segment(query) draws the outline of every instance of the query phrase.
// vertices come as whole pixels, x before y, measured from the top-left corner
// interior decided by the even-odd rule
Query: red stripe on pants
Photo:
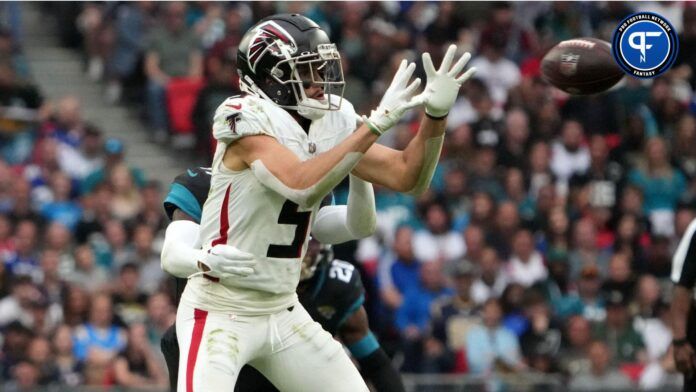
[[[220,226],[219,237],[211,242],[211,247],[219,244],[226,244],[227,242],[229,226],[228,208],[230,191],[231,189],[231,184],[227,187],[220,212]]]
[[[186,376],[186,392],[193,392],[193,377],[196,360],[202,338],[204,328],[208,312],[198,309],[194,309],[194,326],[188,354]]]

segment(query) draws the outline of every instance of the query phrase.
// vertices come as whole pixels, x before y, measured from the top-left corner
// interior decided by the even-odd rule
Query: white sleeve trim
[[[696,232],[696,218],[689,225],[680,241],[676,250],[673,256],[672,263],[671,279],[674,283],[678,283],[681,278],[683,268],[687,254],[689,248],[695,232]]]

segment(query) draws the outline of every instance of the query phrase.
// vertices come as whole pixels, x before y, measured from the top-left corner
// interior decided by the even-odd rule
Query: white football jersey
[[[227,310],[242,314],[262,314],[276,312],[293,305],[296,300],[295,290],[300,278],[301,261],[305,253],[308,235],[320,203],[306,210],[266,187],[256,178],[250,169],[232,171],[223,166],[223,157],[229,144],[242,137],[256,135],[269,135],[295,153],[300,160],[307,160],[334,147],[355,130],[357,117],[352,105],[344,98],[340,110],[327,112],[321,119],[313,121],[307,134],[288,112],[270,102],[254,96],[248,95],[227,98],[217,109],[214,117],[213,134],[218,143],[213,160],[210,191],[202,212],[200,238],[204,251],[218,244],[228,244],[256,256],[255,273],[247,277],[226,278],[217,283],[200,276],[190,279],[182,299],[192,306]]]

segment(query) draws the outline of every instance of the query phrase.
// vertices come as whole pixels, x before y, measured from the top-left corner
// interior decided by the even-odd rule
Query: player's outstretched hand
[[[200,262],[202,271],[209,275],[220,278],[228,276],[245,277],[254,273],[254,266],[256,262],[252,254],[240,250],[235,247],[229,245],[219,244],[211,248]]]
[[[369,126],[372,131],[381,135],[396,124],[407,110],[423,103],[422,102],[413,100],[413,96],[419,86],[421,81],[418,77],[409,84],[411,78],[415,69],[415,63],[408,64],[407,60],[402,61],[390,85],[385,92],[377,108],[372,111],[369,117],[363,116],[363,121]]]
[[[424,69],[427,76],[427,83],[423,93],[413,99],[425,104],[425,110],[427,114],[433,117],[443,117],[447,115],[455,102],[460,88],[463,83],[474,75],[477,69],[473,67],[462,73],[471,56],[468,52],[463,54],[456,63],[452,65],[457,48],[456,45],[450,45],[438,70],[435,69],[430,54],[426,52],[422,54],[422,60]]]

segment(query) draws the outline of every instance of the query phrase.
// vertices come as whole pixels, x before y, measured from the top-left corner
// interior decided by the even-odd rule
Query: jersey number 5
[[[267,252],[267,257],[282,258],[297,258],[301,256],[301,251],[308,231],[311,215],[311,211],[307,211],[299,212],[297,204],[287,199],[282,208],[278,220],[278,224],[289,224],[296,225],[294,238],[290,245],[281,245],[273,244],[269,245]]]

